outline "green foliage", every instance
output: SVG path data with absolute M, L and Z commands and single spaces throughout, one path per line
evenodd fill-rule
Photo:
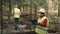
M 40 0 L 39 5 L 43 7 L 47 10 L 48 10 L 48 6 L 46 2 L 46 0 Z

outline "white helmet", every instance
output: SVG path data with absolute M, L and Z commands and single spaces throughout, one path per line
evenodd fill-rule
M 45 9 L 41 8 L 39 11 L 39 12 L 44 13 L 45 13 Z

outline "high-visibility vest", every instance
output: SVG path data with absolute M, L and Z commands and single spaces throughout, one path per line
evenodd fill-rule
M 39 26 L 41 25 L 36 25 L 36 32 L 39 34 L 46 34 L 48 29 L 49 23 L 48 19 L 45 15 L 44 17 L 38 19 L 38 23 L 43 23 L 46 18 L 47 20 L 47 25 L 46 23 L 47 27 Z
M 16 8 L 14 8 L 14 18 L 19 18 L 21 13 L 20 14 L 20 9 Z
M 38 23 L 42 23 L 46 20 L 47 20 L 46 25 L 47 26 L 49 26 L 49 21 L 47 17 L 45 16 L 41 18 L 38 18 Z

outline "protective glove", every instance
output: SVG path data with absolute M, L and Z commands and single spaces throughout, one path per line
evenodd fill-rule
M 31 20 L 33 24 L 34 25 L 38 25 L 38 21 L 36 20 Z

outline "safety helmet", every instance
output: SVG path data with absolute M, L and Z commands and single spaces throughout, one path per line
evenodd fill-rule
M 44 13 L 45 15 L 45 9 L 41 8 L 39 11 L 39 13 Z

